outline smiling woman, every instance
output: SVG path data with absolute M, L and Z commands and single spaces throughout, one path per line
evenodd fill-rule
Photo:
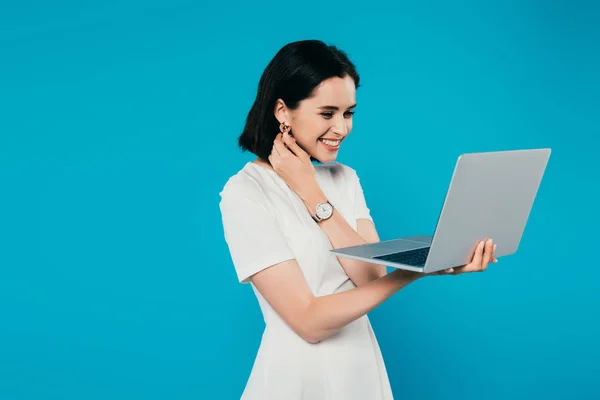
M 282 99 L 278 99 L 275 104 L 274 114 L 278 121 L 288 121 L 293 128 L 291 134 L 302 149 L 321 162 L 329 162 L 335 160 L 340 143 L 352 131 L 352 119 L 356 105 L 356 88 L 354 78 L 348 75 L 342 77 L 335 76 L 322 81 L 314 90 L 312 96 L 302 101 L 296 109 L 289 108 Z
M 264 161 L 267 161 L 280 125 L 284 121 L 291 126 L 291 133 L 299 145 L 316 160 L 326 162 L 335 160 L 340 141 L 348 135 L 352 128 L 352 119 L 356 105 L 356 90 L 359 86 L 359 75 L 345 53 L 333 46 L 328 46 L 319 41 L 301 41 L 286 45 L 279 51 L 267 66 L 260 80 L 256 99 L 248 115 L 245 128 L 239 139 L 239 144 L 243 151 L 251 151 Z
M 380 241 L 358 177 L 354 169 L 335 161 L 342 142 L 351 132 L 359 77 L 354 66 L 342 51 L 319 41 L 299 41 L 284 46 L 267 66 L 260 80 L 256 97 L 239 140 L 241 148 L 258 156 L 227 181 L 221 193 L 220 207 L 225 235 L 239 282 L 251 283 L 267 325 L 242 399 L 307 399 L 380 400 L 393 398 L 383 358 L 367 313 L 407 285 L 426 275 L 398 269 L 388 274 L 382 266 L 349 259 L 337 259 L 330 249 Z M 491 251 L 480 248 L 474 261 L 478 267 L 487 266 Z

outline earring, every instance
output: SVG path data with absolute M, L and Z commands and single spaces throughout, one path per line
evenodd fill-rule
M 283 121 L 280 125 L 280 129 L 281 133 L 289 133 L 291 126 L 284 122 Z

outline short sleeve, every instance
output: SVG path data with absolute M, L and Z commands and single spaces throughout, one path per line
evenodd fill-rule
M 354 169 L 348 167 L 351 177 L 350 181 L 353 188 L 354 196 L 353 196 L 355 216 L 357 220 L 360 219 L 367 219 L 374 223 L 373 219 L 371 215 L 370 210 L 367 205 L 366 200 L 359 177 Z
M 294 258 L 293 254 L 287 243 L 274 214 L 269 210 L 264 201 L 264 196 L 259 190 L 242 190 L 235 188 L 234 190 L 228 189 L 222 191 L 219 205 L 221 213 L 224 233 L 225 238 L 238 279 L 239 283 L 248 283 L 251 276 L 262 270 L 279 263 Z

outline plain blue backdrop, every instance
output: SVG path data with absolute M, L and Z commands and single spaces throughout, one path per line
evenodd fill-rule
M 250 286 L 238 285 L 223 235 L 218 205 L 221 186 L 254 156 L 240 153 L 236 145 L 263 69 L 282 45 L 299 39 L 320 39 L 346 50 L 362 76 L 353 131 L 340 152 L 339 161 L 356 168 L 382 239 L 432 232 L 456 159 L 463 152 L 552 147 L 552 154 L 517 255 L 504 258 L 483 274 L 429 278 L 411 285 L 370 313 L 385 359 L 395 396 L 400 399 L 597 399 L 600 349 L 600 272 L 598 268 L 600 88 L 600 8 L 597 2 L 571 1 L 346 2 L 211 3 L 174 1 L 19 2 L 0 6 L 0 399 L 237 399 L 243 391 L 264 325 Z

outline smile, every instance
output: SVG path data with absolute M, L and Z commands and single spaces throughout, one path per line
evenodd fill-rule
M 334 150 L 338 148 L 341 142 L 341 140 L 321 139 L 319 139 L 320 142 L 324 144 L 324 146 L 330 150 Z

